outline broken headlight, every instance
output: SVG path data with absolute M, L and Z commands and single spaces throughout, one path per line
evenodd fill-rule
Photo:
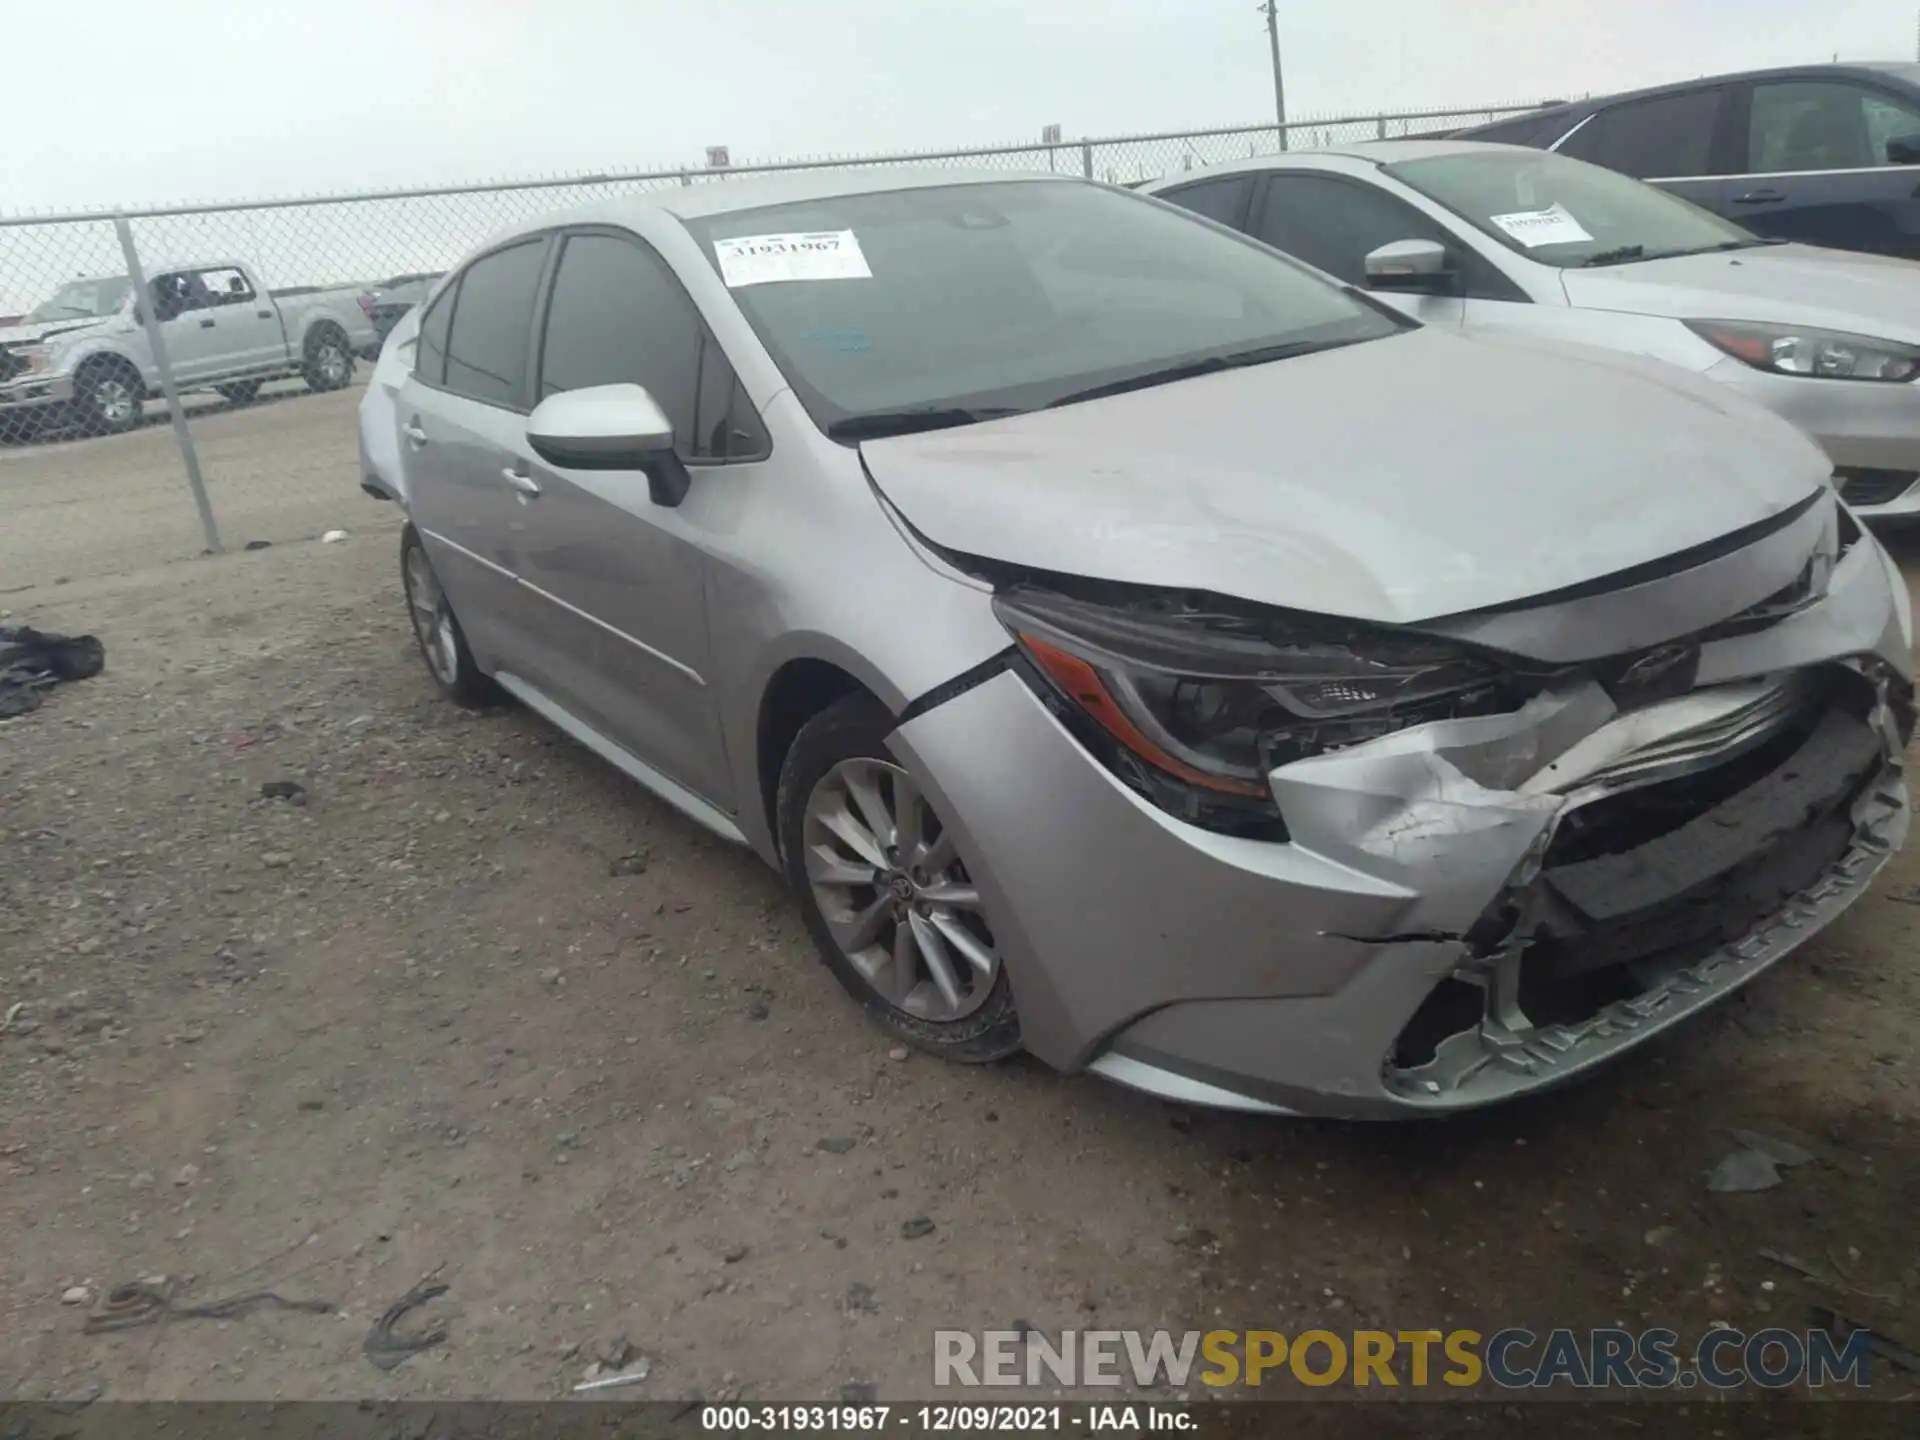
M 1169 812 L 1212 829 L 1267 836 L 1284 834 L 1266 776 L 1275 767 L 1436 719 L 1504 711 L 1522 702 L 1512 677 L 1488 661 L 1449 643 L 1382 629 L 1236 607 L 1199 596 L 1167 595 L 1119 604 L 1100 603 L 1019 586 L 995 597 L 996 612 L 1015 637 L 1056 709 L 1123 779 Z

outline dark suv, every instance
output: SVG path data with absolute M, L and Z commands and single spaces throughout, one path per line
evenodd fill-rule
M 1518 117 L 1458 132 L 1459 137 L 1547 148 L 1655 183 L 1766 237 L 1920 259 L 1920 63 L 1864 63 L 1804 66 L 1724 76 L 1546 107 Z

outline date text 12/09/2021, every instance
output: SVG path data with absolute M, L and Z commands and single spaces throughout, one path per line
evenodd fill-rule
M 985 1405 L 790 1404 L 786 1405 L 710 1405 L 700 1409 L 700 1429 L 714 1434 L 787 1433 L 847 1434 L 861 1432 L 910 1435 L 1050 1433 L 1192 1433 L 1200 1430 L 1200 1412 L 1179 1406 L 1111 1404 L 1053 1405 Z

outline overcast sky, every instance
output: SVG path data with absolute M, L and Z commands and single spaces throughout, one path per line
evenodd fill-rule
M 81 3 L 15 1 L 0 15 L 8 134 L 0 148 L 0 212 L 251 197 L 697 162 L 706 145 L 725 143 L 742 159 L 1020 141 L 1057 121 L 1069 136 L 1259 122 L 1271 115 L 1271 81 L 1262 19 L 1253 0 L 950 0 L 923 8 L 905 0 L 542 0 L 412 0 L 395 6 L 367 0 L 87 0 Z M 1301 116 L 1513 101 L 1602 90 L 1768 64 L 1847 58 L 1914 58 L 1917 0 L 1282 0 L 1281 29 L 1290 111 Z

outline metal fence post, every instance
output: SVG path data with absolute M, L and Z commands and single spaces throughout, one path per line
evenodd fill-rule
M 1090 143 L 1083 142 L 1080 146 L 1084 178 L 1091 180 L 1094 176 L 1092 147 Z
M 114 222 L 140 317 L 147 336 L 197 509 L 209 549 L 217 554 L 223 551 L 192 436 L 186 421 L 152 296 L 149 292 L 127 217 L 120 215 Z

